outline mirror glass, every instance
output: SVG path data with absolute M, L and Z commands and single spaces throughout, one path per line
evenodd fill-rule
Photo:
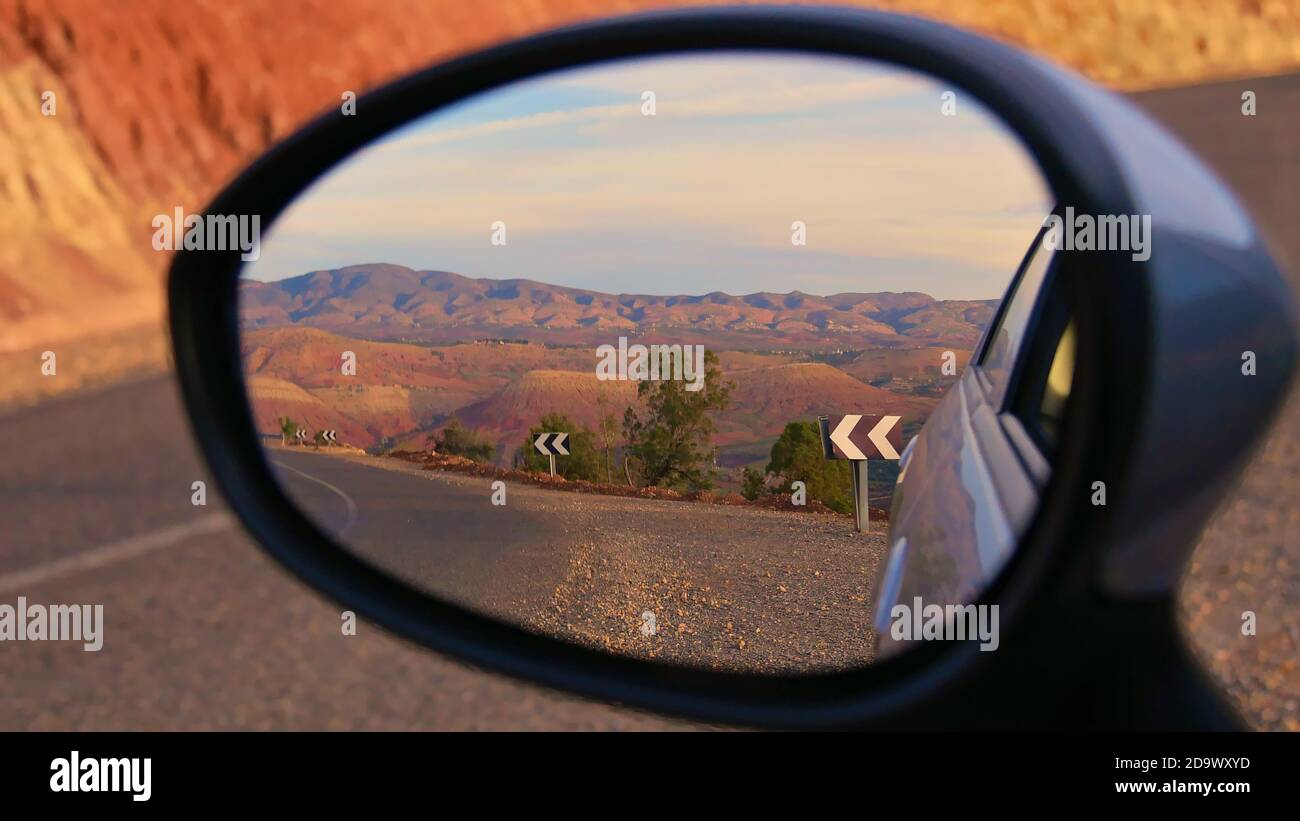
M 662 56 L 586 66 L 505 86 L 419 119 L 349 157 L 306 191 L 267 232 L 242 273 L 239 322 L 248 399 L 268 460 L 290 498 L 337 541 L 369 562 L 437 596 L 524 628 L 610 652 L 714 669 L 788 674 L 858 667 L 881 655 L 880 602 L 970 602 L 1013 548 L 1029 491 L 1008 503 L 997 468 L 1010 452 L 978 410 L 1002 385 L 976 381 L 967 366 L 1053 205 L 1035 161 L 1011 132 L 972 97 L 910 70 L 845 58 L 742 52 Z M 1031 333 L 1039 275 L 1003 330 L 1004 337 Z M 1000 381 L 1034 345 L 1003 337 L 991 375 Z M 1032 415 L 1045 420 L 1060 404 L 1060 374 Z

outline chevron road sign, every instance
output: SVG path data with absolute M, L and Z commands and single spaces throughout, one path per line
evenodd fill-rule
M 568 434 L 563 432 L 540 433 L 535 440 L 534 445 L 539 452 L 549 457 L 550 475 L 555 476 L 555 457 L 559 455 L 569 456 L 569 452 L 565 446 Z
M 865 460 L 869 458 L 881 458 L 896 461 L 902 448 L 900 416 L 847 414 L 838 416 L 823 417 L 826 421 L 823 441 L 826 458 L 833 459 Z
M 337 444 L 338 441 L 337 436 L 337 431 L 333 429 L 327 429 L 322 431 L 322 435 L 325 442 L 333 444 Z
M 846 459 L 851 461 L 855 523 L 855 529 L 862 533 L 869 530 L 868 477 L 868 459 L 899 460 L 902 448 L 900 416 L 887 415 L 845 414 L 833 416 L 822 416 L 818 419 L 822 437 L 825 459 Z
M 567 433 L 543 433 L 538 436 L 535 441 L 535 448 L 541 453 L 545 455 L 569 455 L 569 451 L 565 447 L 567 440 Z
M 295 432 L 295 436 L 301 445 L 306 442 L 306 433 L 304 429 L 299 429 Z

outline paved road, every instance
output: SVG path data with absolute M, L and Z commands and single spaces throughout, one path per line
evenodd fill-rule
M 358 636 L 342 636 L 340 610 L 303 587 L 262 556 L 233 521 L 210 486 L 206 507 L 191 506 L 192 482 L 208 478 L 191 444 L 170 378 L 159 378 L 83 396 L 66 398 L 0 418 L 0 522 L 0 602 L 13 603 L 20 594 L 32 601 L 102 603 L 105 609 L 104 648 L 92 654 L 71 643 L 0 642 L 0 729 L 510 729 L 662 728 L 676 726 L 656 718 L 564 697 L 514 683 L 437 658 L 362 624 Z
M 211 487 L 206 508 L 191 506 L 191 482 L 207 478 L 191 446 L 169 379 L 163 378 L 67 398 L 0 419 L 0 603 L 24 594 L 35 600 L 104 603 L 107 624 L 104 650 L 95 654 L 64 643 L 0 643 L 0 729 L 365 728 L 591 728 L 684 726 L 521 686 L 438 659 L 362 625 L 358 637 L 342 637 L 338 611 L 270 564 L 231 521 Z M 1186 588 L 1186 626 L 1214 669 L 1257 725 L 1298 729 L 1300 640 L 1300 511 L 1294 501 L 1300 488 L 1300 402 L 1293 399 L 1277 431 L 1202 544 Z M 1300 269 L 1300 235 L 1291 224 L 1300 209 L 1300 137 L 1294 127 L 1294 112 L 1300 109 L 1300 74 L 1141 94 L 1136 98 L 1201 152 L 1240 193 L 1296 276 Z M 1262 613 L 1258 640 L 1244 641 L 1237 627 L 1244 608 Z M 1259 116 L 1241 117 L 1240 93 L 1248 88 L 1258 94 Z
M 466 606 L 517 620 L 521 614 L 543 610 L 569 570 L 563 523 L 552 515 L 515 503 L 499 506 L 491 505 L 491 490 L 482 479 L 471 485 L 443 480 L 408 463 L 280 448 L 269 453 L 284 486 L 313 520 L 362 557 L 422 587 Z M 386 461 L 393 469 L 382 469 Z

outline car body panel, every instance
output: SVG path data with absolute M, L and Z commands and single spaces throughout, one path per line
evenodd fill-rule
M 889 656 L 902 648 L 890 632 L 893 608 L 901 603 L 910 607 L 918 598 L 923 604 L 954 605 L 975 602 L 1008 561 L 1035 511 L 1047 475 L 1046 460 L 1017 418 L 1002 409 L 1017 390 L 1019 371 L 1032 346 L 1028 344 L 1037 327 L 1056 267 L 1054 255 L 1046 258 L 1039 283 L 1026 275 L 1037 254 L 1042 254 L 1041 232 L 1032 243 L 966 368 L 906 448 L 892 502 L 886 571 L 877 582 L 875 622 L 878 655 Z M 1028 315 L 1021 334 L 1011 342 L 1015 349 L 1013 361 L 993 378 L 982 367 L 994 340 L 1007 344 L 1002 324 L 1013 296 L 1024 300 L 1017 306 Z M 1034 292 L 1018 293 L 1024 287 L 1035 287 Z
M 917 596 L 926 603 L 953 604 L 975 601 L 987 581 L 998 573 L 1009 558 L 1036 504 L 1038 489 L 1003 434 L 971 367 L 939 404 L 920 433 L 909 444 L 908 458 L 895 490 L 889 540 L 892 547 L 877 593 L 876 625 L 879 654 L 888 655 L 899 648 L 889 635 L 890 613 L 896 603 L 911 603 Z

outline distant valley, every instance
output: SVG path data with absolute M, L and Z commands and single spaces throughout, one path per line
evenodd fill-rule
M 644 342 L 701 343 L 718 355 L 726 380 L 732 384 L 732 404 L 715 419 L 720 468 L 760 463 L 786 423 L 832 412 L 900 413 L 911 431 L 921 424 L 954 376 L 941 373 L 944 350 L 953 350 L 960 369 L 991 314 L 995 301 L 939 301 L 921 293 L 773 294 L 678 296 L 613 295 L 522 280 L 473 279 L 446 272 L 416 271 L 392 265 L 364 265 L 313 273 L 269 283 L 242 282 L 243 357 L 258 430 L 274 436 L 284 415 L 310 430 L 335 428 L 343 441 L 368 449 L 418 448 L 453 415 L 466 427 L 496 443 L 499 463 L 506 463 L 544 413 L 562 411 L 576 423 L 594 429 L 605 412 L 622 419 L 622 410 L 637 403 L 634 383 L 597 381 L 594 348 L 624 335 Z M 342 351 L 356 354 L 356 375 L 341 373 Z

